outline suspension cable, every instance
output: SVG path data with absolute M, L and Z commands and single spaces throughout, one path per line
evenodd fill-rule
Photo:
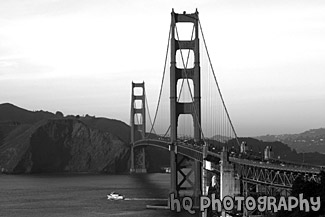
M 150 129 L 150 133 L 152 133 L 153 128 L 155 124 L 158 112 L 161 99 L 162 92 L 163 86 L 165 75 L 166 69 L 166 65 L 168 56 L 169 46 L 170 41 L 171 33 L 172 26 L 170 25 L 169 35 L 168 38 L 167 49 L 166 53 L 164 66 L 162 79 L 161 84 L 159 95 L 159 96 L 156 109 L 154 119 L 151 130 Z
M 166 132 L 163 136 L 163 138 L 164 136 L 165 138 L 170 130 L 171 126 L 170 124 Z
M 238 145 L 240 145 L 235 129 L 233 124 L 230 118 L 230 116 L 225 104 L 220 88 L 218 83 L 216 77 L 212 64 L 211 60 L 207 47 L 205 39 L 202 28 L 200 20 L 198 19 L 199 26 L 201 31 L 201 33 L 203 40 L 206 51 L 210 65 L 213 75 L 218 91 L 224 108 L 228 119 L 232 129 L 235 136 L 236 142 L 237 140 Z

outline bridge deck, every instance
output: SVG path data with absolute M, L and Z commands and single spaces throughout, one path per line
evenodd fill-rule
M 229 157 L 229 161 L 236 164 L 244 165 L 272 170 L 278 170 L 284 172 L 306 173 L 313 174 L 319 174 L 321 170 L 318 166 L 310 166 L 291 163 L 289 164 L 275 163 L 271 162 L 257 161 L 250 160 L 234 157 Z M 186 142 L 179 141 L 175 146 L 176 152 L 183 155 L 188 157 L 194 160 L 203 161 L 203 155 L 202 150 L 203 150 L 201 146 L 191 144 L 187 144 Z M 134 147 L 141 146 L 146 146 L 148 145 L 153 146 L 167 150 L 170 150 L 171 146 L 172 145 L 168 139 L 162 138 L 156 139 L 149 139 L 139 140 L 135 142 Z M 213 152 L 208 150 L 208 155 L 212 156 L 216 158 L 220 159 L 220 153 Z M 218 161 L 213 163 L 219 163 Z
M 290 172 L 308 173 L 319 174 L 321 169 L 316 166 L 314 167 L 308 167 L 304 165 L 294 164 L 287 165 L 283 164 L 277 164 L 268 162 L 258 161 L 249 160 L 240 158 L 230 157 L 229 156 L 229 161 L 238 164 L 256 167 L 274 170 L 278 170 Z M 211 152 L 209 150 L 208 154 L 215 157 L 220 158 L 220 154 L 219 153 Z

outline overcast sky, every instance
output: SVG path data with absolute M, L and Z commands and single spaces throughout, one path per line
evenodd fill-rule
M 170 12 L 173 7 L 178 14 L 186 11 L 191 13 L 198 9 L 213 65 L 233 122 L 239 136 L 252 136 L 266 134 L 297 133 L 312 128 L 325 127 L 325 1 L 300 0 L 241 1 L 243 0 L 171 1 L 81 0 L 2 0 L 0 4 L 0 103 L 9 102 L 21 107 L 31 110 L 61 111 L 65 114 L 86 114 L 119 119 L 129 124 L 131 81 L 145 81 L 149 102 L 154 110 L 162 74 L 170 21 Z

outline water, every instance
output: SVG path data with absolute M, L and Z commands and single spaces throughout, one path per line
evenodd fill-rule
M 141 200 L 141 198 L 160 198 L 167 199 L 169 186 L 169 174 L 119 175 L 99 175 L 79 174 L 75 175 L 67 174 L 56 175 L 53 174 L 49 175 L 0 175 L 0 216 L 9 217 L 44 217 L 42 216 L 51 217 L 77 217 L 118 216 L 142 217 L 151 216 L 159 217 L 170 216 L 189 216 L 188 213 L 177 214 L 168 210 L 161 210 L 147 209 L 145 205 L 167 205 L 167 201 L 149 200 L 151 201 Z M 124 195 L 132 200 L 108 201 L 106 195 L 113 191 Z

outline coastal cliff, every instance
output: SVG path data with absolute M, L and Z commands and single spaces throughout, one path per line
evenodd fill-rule
M 52 119 L 41 121 L 31 125 L 23 124 L 17 127 L 8 134 L 0 148 L 0 167 L 3 172 L 10 173 L 29 173 L 52 172 L 95 172 L 114 173 L 126 171 L 128 167 L 129 150 L 128 145 L 116 136 L 108 132 L 103 132 L 97 129 L 90 128 L 82 122 L 76 119 Z

